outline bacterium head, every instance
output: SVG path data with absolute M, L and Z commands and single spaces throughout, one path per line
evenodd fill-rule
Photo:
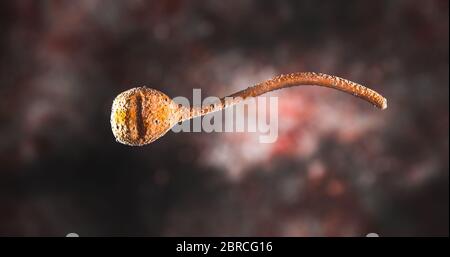
M 168 130 L 176 124 L 177 120 L 177 105 L 165 94 L 157 90 L 144 87 L 138 87 L 123 92 L 117 96 L 113 102 L 110 119 L 112 131 L 117 141 L 124 144 L 135 146 L 145 145 L 154 141 L 165 134 Z

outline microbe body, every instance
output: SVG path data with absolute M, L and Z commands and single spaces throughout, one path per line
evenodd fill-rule
M 314 85 L 332 88 L 351 94 L 369 102 L 381 109 L 387 109 L 387 100 L 377 92 L 354 82 L 338 77 L 321 73 L 307 72 L 301 72 L 278 76 L 221 99 L 220 103 L 201 107 L 195 107 L 187 108 L 176 104 L 173 100 L 163 93 L 157 90 L 145 87 L 137 87 L 123 92 L 117 96 L 113 102 L 110 119 L 112 131 L 117 141 L 121 143 L 133 146 L 139 146 L 151 143 L 161 137 L 176 124 L 179 122 L 220 110 L 237 104 L 249 98 L 254 97 L 276 90 L 289 87 L 303 85 Z

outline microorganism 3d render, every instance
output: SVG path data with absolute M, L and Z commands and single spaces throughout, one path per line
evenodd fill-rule
M 213 112 L 219 111 L 252 97 L 256 97 L 265 93 L 289 87 L 301 85 L 314 85 L 332 88 L 351 94 L 363 99 L 381 109 L 387 109 L 387 100 L 378 93 L 373 90 L 361 85 L 339 77 L 325 74 L 309 72 L 281 75 L 229 96 L 231 100 L 226 102 L 226 98 L 222 98 L 219 104 L 208 105 L 200 108 L 194 107 L 188 109 L 178 105 L 163 93 L 157 90 L 145 87 L 134 88 L 126 91 L 118 95 L 113 102 L 111 113 L 111 127 L 116 140 L 121 143 L 133 146 L 139 146 L 151 143 L 161 137 L 177 123 Z

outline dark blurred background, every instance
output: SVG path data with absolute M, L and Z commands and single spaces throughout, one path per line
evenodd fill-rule
M 63 1 L 19 1 L 0 1 L 0 235 L 35 236 L 63 236 L 70 232 L 86 236 L 364 236 L 370 232 L 383 236 L 449 236 L 449 11 L 448 0 L 358 1 L 258 1 L 254 0 L 168 1 L 101 1 L 97 0 Z M 223 96 L 279 74 L 297 71 L 314 71 L 337 75 L 369 86 L 389 98 L 389 109 L 381 112 L 361 100 L 334 90 L 312 87 L 286 89 L 273 94 L 279 97 L 279 138 L 275 144 L 260 144 L 255 133 L 170 133 L 150 145 L 132 148 L 116 143 L 111 132 L 109 121 L 111 102 L 117 94 L 132 87 L 146 85 L 160 90 L 171 96 L 192 96 L 192 88 L 203 88 L 203 95 Z

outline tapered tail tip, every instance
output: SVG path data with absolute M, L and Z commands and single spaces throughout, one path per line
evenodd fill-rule
M 383 110 L 387 109 L 387 99 L 385 98 L 384 97 L 381 105 L 381 110 Z

